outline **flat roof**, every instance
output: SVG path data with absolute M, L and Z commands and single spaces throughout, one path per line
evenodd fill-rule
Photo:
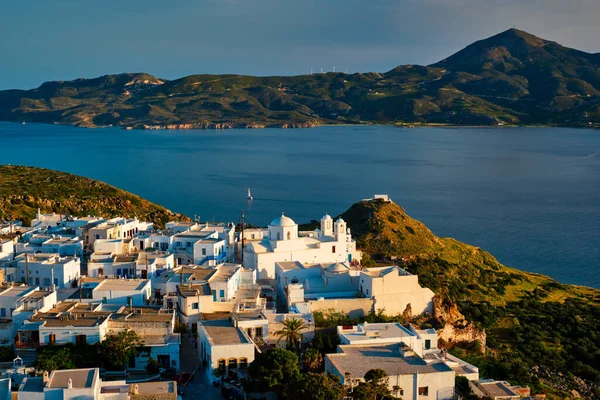
M 31 291 L 36 288 L 32 286 L 8 286 L 10 287 L 5 287 L 1 288 L 2 292 L 0 292 L 0 297 L 17 297 L 27 292 Z
M 93 289 L 96 290 L 142 290 L 147 284 L 149 280 L 134 280 L 130 279 L 126 280 L 122 279 L 106 279 Z
M 415 337 L 416 335 L 408 329 L 399 323 L 368 323 L 360 324 L 356 326 L 352 326 L 352 329 L 345 330 L 343 326 L 340 331 L 340 335 L 345 337 L 352 342 L 376 339 L 400 339 L 404 338 Z
M 69 379 L 72 379 L 72 388 L 91 388 L 99 373 L 98 368 L 89 368 L 85 369 L 56 370 L 51 372 L 47 386 L 49 388 L 67 388 Z
M 109 317 L 106 315 L 102 316 L 98 316 L 74 319 L 74 318 L 62 320 L 60 319 L 42 318 L 45 322 L 44 326 L 49 328 L 60 327 L 67 327 L 71 326 L 76 327 L 94 327 L 100 325 Z
M 241 332 L 239 328 L 233 326 L 231 322 L 227 319 L 221 320 L 202 321 L 201 324 L 204 328 L 215 345 L 223 345 L 242 344 L 249 343 L 245 336 Z
M 131 400 L 177 400 L 177 384 L 173 381 L 165 381 L 161 382 L 146 382 L 134 384 L 129 384 L 128 392 L 129 392 Z M 133 394 L 134 389 L 137 385 L 138 394 Z
M 181 232 L 174 235 L 176 237 L 188 238 L 197 239 L 204 239 L 208 236 L 214 232 L 212 231 L 184 231 L 186 232 Z
M 349 373 L 351 378 L 363 378 L 368 371 L 372 369 L 381 369 L 385 371 L 388 376 L 408 375 L 433 373 L 446 372 L 453 372 L 451 368 L 442 362 L 429 364 L 416 355 L 402 357 L 400 354 L 400 345 L 396 344 L 388 344 L 390 345 L 370 346 L 342 345 L 338 346 L 342 353 L 330 354 L 326 355 L 337 370 L 343 374 Z
M 210 282 L 221 281 L 225 281 L 231 278 L 238 270 L 242 268 L 242 266 L 238 264 L 221 264 L 216 271 L 214 275 L 210 278 Z
M 26 377 L 24 381 L 24 384 L 20 391 L 27 392 L 43 392 L 44 387 L 43 378 L 41 377 Z
M 497 381 L 492 382 L 478 382 L 478 385 L 485 393 L 491 397 L 520 396 L 512 390 L 503 382 Z
M 211 295 L 212 292 L 209 284 L 207 282 L 202 284 L 198 284 L 186 285 L 187 284 L 177 286 L 179 294 L 183 297 L 192 297 L 200 295 L 205 296 Z

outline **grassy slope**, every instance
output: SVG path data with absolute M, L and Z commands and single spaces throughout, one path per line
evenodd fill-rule
M 67 213 L 76 216 L 95 216 L 114 217 L 118 216 L 137 217 L 141 220 L 151 221 L 160 226 L 173 219 L 187 219 L 187 217 L 172 212 L 163 207 L 148 201 L 142 198 L 99 181 L 79 176 L 46 169 L 32 167 L 0 165 L 0 219 L 20 219 L 28 223 L 36 214 L 38 207 L 44 213 Z
M 561 284 L 546 276 L 524 272 L 503 266 L 488 252 L 449 238 L 438 238 L 423 224 L 409 217 L 399 205 L 381 201 L 359 202 L 341 215 L 347 222 L 362 249 L 367 253 L 366 264 L 389 263 L 393 257 L 402 258 L 405 268 L 419 275 L 421 284 L 430 288 L 440 295 L 447 306 L 456 305 L 465 318 L 488 333 L 486 357 L 471 349 L 456 349 L 460 354 L 470 359 L 481 367 L 483 376 L 490 376 L 532 386 L 536 390 L 543 390 L 560 398 L 573 388 L 590 397 L 592 390 L 580 378 L 595 382 L 600 376 L 600 347 L 596 344 L 600 336 L 600 291 L 585 287 Z

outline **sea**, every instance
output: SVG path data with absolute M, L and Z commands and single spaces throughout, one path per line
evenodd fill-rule
M 336 216 L 354 203 L 377 194 L 387 194 L 413 217 L 423 222 L 438 236 L 451 237 L 487 250 L 508 266 L 551 276 L 563 282 L 600 288 L 600 131 L 562 128 L 400 128 L 384 126 L 335 126 L 306 129 L 218 130 L 125 130 L 117 128 L 88 129 L 54 125 L 0 123 L 0 163 L 44 167 L 94 178 L 139 195 L 175 211 L 206 221 L 239 221 L 243 210 L 246 222 L 263 227 L 282 213 L 301 223 L 317 220 L 325 213 Z M 247 201 L 248 188 L 254 200 Z

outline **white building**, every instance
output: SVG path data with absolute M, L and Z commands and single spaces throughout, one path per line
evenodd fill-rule
M 399 323 L 365 323 L 354 326 L 337 326 L 337 332 L 342 346 L 367 346 L 395 344 L 401 344 L 408 348 L 427 363 L 443 363 L 454 371 L 456 375 L 463 376 L 470 380 L 479 380 L 479 369 L 437 347 L 438 337 L 435 329 L 426 329 L 422 330 L 416 329 L 411 323 L 406 327 Z
M 80 259 L 77 257 L 62 257 L 57 254 L 38 253 L 33 255 L 24 254 L 19 256 L 16 270 L 16 276 L 7 276 L 6 281 L 25 282 L 32 286 L 38 286 L 46 288 L 54 286 L 58 288 L 66 288 L 71 286 L 73 279 L 78 279 L 80 272 Z
M 29 318 L 37 311 L 45 311 L 51 308 L 57 301 L 57 296 L 56 291 L 42 290 L 33 286 L 20 285 L 18 286 L 2 286 L 0 289 L 0 322 L 0 345 L 8 345 L 12 344 L 17 331 L 25 322 Z
M 387 344 L 382 345 L 369 345 L 363 346 L 339 345 L 337 354 L 325 354 L 325 372 L 339 377 L 344 385 L 353 386 L 364 380 L 364 376 L 369 370 L 378 369 L 384 370 L 388 378 L 388 386 L 394 396 L 406 399 L 414 399 L 449 400 L 454 399 L 455 372 L 445 363 L 426 360 L 420 357 L 407 346 L 400 344 Z
M 124 381 L 101 381 L 98 367 L 85 369 L 55 370 L 50 373 L 46 371 L 43 376 L 35 377 L 26 377 L 15 394 L 18 400 L 54 400 L 58 399 L 71 400 L 152 400 L 156 399 L 167 400 L 177 400 L 177 383 L 173 381 L 149 382 L 144 382 L 128 384 Z
M 178 285 L 178 308 L 184 322 L 194 329 L 194 324 L 200 320 L 202 314 L 218 312 L 241 312 L 251 310 L 262 310 L 264 299 L 260 298 L 260 287 L 256 282 L 256 271 L 244 269 L 240 264 L 221 264 L 212 269 L 191 269 L 194 273 L 194 280 L 188 280 L 186 284 Z
M 421 287 L 418 282 L 418 277 L 396 266 L 371 268 L 367 269 L 359 266 L 342 263 L 324 264 L 303 264 L 299 262 L 276 262 L 275 267 L 275 284 L 279 295 L 286 299 L 288 307 L 295 305 L 311 312 L 333 308 L 346 313 L 353 313 L 352 318 L 381 310 L 388 315 L 402 314 L 409 306 L 413 316 L 433 311 L 433 300 L 434 294 L 430 289 Z
M 207 363 L 210 373 L 209 378 L 216 381 L 220 375 L 226 375 L 234 369 L 244 370 L 254 359 L 255 349 L 255 345 L 244 330 L 238 327 L 233 326 L 230 320 L 227 319 L 223 320 L 199 321 L 197 329 L 198 333 L 197 346 L 198 356 L 201 361 Z
M 91 290 L 91 302 L 98 302 L 107 304 L 142 306 L 147 304 L 151 296 L 151 283 L 149 280 L 133 279 L 110 279 L 94 280 L 86 279 L 82 286 L 83 289 Z
M 13 240 L 9 239 L 0 239 L 0 262 L 13 260 L 14 255 L 14 250 L 15 252 Z
M 321 228 L 303 236 L 299 235 L 298 226 L 292 219 L 283 215 L 275 219 L 268 225 L 268 236 L 259 242 L 250 242 L 244 250 L 244 266 L 258 270 L 260 279 L 275 279 L 275 263 L 285 261 L 297 261 L 301 263 L 321 263 L 350 262 L 361 259 L 361 253 L 356 248 L 356 243 L 352 238 L 349 229 L 341 218 L 334 222 L 328 214 L 321 219 Z

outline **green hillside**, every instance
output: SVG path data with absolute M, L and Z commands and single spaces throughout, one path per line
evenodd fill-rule
M 170 81 L 142 73 L 130 73 L 69 81 L 46 82 L 36 89 L 0 91 L 0 120 L 55 123 L 89 127 L 110 125 L 132 128 L 167 128 L 174 129 L 250 127 L 307 127 L 324 124 L 369 123 L 400 124 L 446 124 L 469 125 L 532 124 L 580 126 L 600 126 L 600 55 L 574 50 L 515 29 L 511 29 L 490 38 L 476 42 L 444 60 L 430 66 L 402 65 L 384 73 L 331 73 L 296 76 L 257 77 L 238 75 L 194 75 Z
M 600 379 L 600 291 L 584 287 L 562 284 L 546 276 L 519 271 L 502 265 L 487 251 L 447 238 L 438 238 L 422 223 L 409 217 L 401 207 L 391 202 L 377 201 L 364 201 L 354 205 L 341 215 L 347 222 L 363 251 L 367 253 L 363 261 L 364 266 L 397 262 L 413 273 L 417 273 L 421 284 L 435 291 L 447 312 L 447 320 L 435 322 L 438 328 L 448 323 L 462 326 L 469 323 L 487 332 L 486 354 L 482 355 L 475 344 L 456 344 L 452 351 L 479 366 L 482 376 L 508 380 L 515 384 L 529 385 L 536 391 L 548 392 L 552 398 L 564 398 L 573 396 L 572 389 L 587 399 L 600 394 L 597 385 Z
M 44 213 L 53 213 L 69 214 L 80 217 L 90 215 L 94 216 L 113 217 L 121 216 L 130 217 L 137 217 L 141 220 L 154 222 L 157 226 L 162 227 L 170 220 L 178 219 L 189 220 L 184 215 L 174 213 L 161 206 L 150 202 L 140 197 L 96 180 L 52 170 L 33 167 L 0 165 L 0 219 L 23 220 L 27 225 L 35 216 L 38 208 Z

